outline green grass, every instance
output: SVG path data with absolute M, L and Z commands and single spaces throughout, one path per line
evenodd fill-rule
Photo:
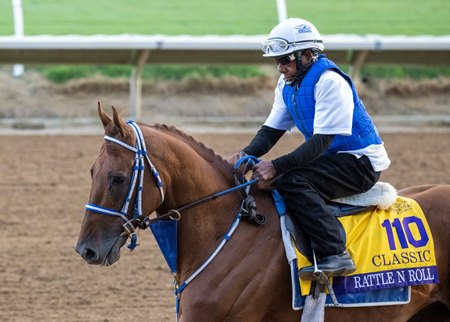
M 267 34 L 277 22 L 276 0 L 231 0 L 221 1 L 189 0 L 89 0 L 22 0 L 26 35 L 48 34 L 53 35 L 76 34 L 84 35 L 99 34 L 164 34 L 168 35 L 187 34 L 195 35 L 212 34 L 224 35 L 231 34 Z M 310 1 L 286 0 L 289 17 L 302 17 L 314 23 L 322 34 L 332 34 L 347 33 L 353 34 L 410 35 L 439 35 L 450 34 L 450 0 L 444 0 L 368 0 L 364 1 L 344 0 L 320 0 Z M 262 72 L 253 66 L 216 67 L 210 66 L 146 66 L 143 77 L 148 78 L 159 77 L 169 79 L 185 77 L 194 77 L 236 75 L 243 77 L 259 76 Z M 41 69 L 52 79 L 60 82 L 73 78 L 101 74 L 109 76 L 129 76 L 130 67 L 120 66 L 54 66 Z M 363 75 L 369 76 L 373 75 L 385 77 L 435 77 L 432 75 L 449 75 L 448 69 L 429 68 L 383 67 L 364 66 Z M 0 36 L 14 34 L 11 0 L 0 0 Z
M 425 67 L 419 66 L 415 67 L 409 66 L 395 66 L 391 65 L 371 64 L 367 64 L 362 66 L 360 72 L 362 77 L 371 78 L 384 78 L 388 79 L 397 78 L 408 78 L 417 80 L 422 79 L 429 78 L 450 77 L 450 67 L 441 67 L 437 68 L 431 67 Z M 349 74 L 350 66 L 346 64 L 338 65 L 345 72 Z
M 119 34 L 124 33 L 147 34 L 186 34 L 199 35 L 207 33 L 212 34 L 222 34 L 245 33 L 250 34 L 263 33 L 277 21 L 275 1 L 268 1 L 263 6 L 259 5 L 260 1 L 256 0 L 243 1 L 239 0 L 224 1 L 184 0 L 129 0 L 125 1 L 115 0 L 97 0 L 93 1 L 79 0 L 23 0 L 23 5 L 25 25 L 25 33 L 29 35 L 44 34 L 60 35 L 65 34 Z M 0 34 L 12 34 L 12 10 L 9 0 L 1 0 L 0 15 L 1 24 Z
M 154 80 L 158 79 L 167 80 L 174 80 L 186 78 L 197 78 L 214 77 L 219 78 L 229 76 L 233 76 L 241 78 L 260 77 L 266 74 L 257 66 L 238 65 L 222 66 L 186 66 L 182 65 L 168 66 L 153 66 L 145 66 L 142 73 L 142 78 L 148 80 Z M 73 79 L 85 77 L 91 77 L 97 75 L 115 78 L 129 78 L 131 73 L 131 66 L 106 65 L 98 66 L 91 65 L 87 66 L 59 65 L 55 66 L 46 66 L 32 67 L 45 74 L 48 79 L 56 83 L 63 83 Z M 388 66 L 384 65 L 368 65 L 363 66 L 361 70 L 361 76 L 369 78 L 373 77 L 380 78 L 401 78 L 422 79 L 427 78 L 450 77 L 450 67 L 441 68 L 419 67 Z M 340 66 L 344 71 L 348 72 L 348 66 Z
M 446 77 L 450 77 L 450 67 L 439 68 L 419 67 L 388 66 L 367 64 L 362 66 L 361 73 L 364 77 L 385 78 L 409 78 L 418 80 L 419 79 L 431 78 Z
M 211 34 L 266 34 L 277 22 L 276 0 L 228 0 L 224 1 L 186 0 L 69 0 L 22 0 L 26 35 L 48 34 L 58 35 L 65 34 L 117 34 L 126 33 L 149 34 L 190 34 L 194 35 Z M 322 0 L 308 1 L 286 0 L 289 17 L 302 17 L 313 22 L 323 34 L 349 33 L 364 34 L 370 33 L 387 35 L 398 34 L 413 35 L 422 34 L 441 35 L 450 33 L 450 0 L 429 0 L 425 1 L 409 0 L 367 0 L 363 1 L 347 0 Z M 13 22 L 11 0 L 0 0 L 0 35 L 13 35 Z
M 220 66 L 194 66 L 174 65 L 172 66 L 145 66 L 142 73 L 142 79 L 153 79 L 174 80 L 186 78 L 220 77 L 231 76 L 237 76 L 241 78 L 257 77 L 263 75 L 261 69 L 256 66 L 244 66 L 240 65 Z M 46 75 L 47 78 L 57 83 L 62 83 L 72 79 L 92 76 L 97 75 L 119 78 L 129 78 L 131 73 L 131 66 L 120 66 L 116 65 L 112 66 L 83 66 L 59 65 L 57 66 L 39 66 L 36 69 Z
M 318 0 L 306 2 L 293 0 L 287 0 L 290 13 L 294 16 L 299 15 L 313 22 L 323 34 L 329 34 L 344 33 L 394 35 L 398 34 L 407 35 L 441 35 L 450 34 L 450 1 L 444 0 L 419 1 L 415 0 L 367 0 L 363 1 L 341 0 L 334 1 Z

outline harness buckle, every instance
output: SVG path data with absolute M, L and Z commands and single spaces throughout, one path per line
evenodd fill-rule
M 123 227 L 125 231 L 123 232 L 129 235 L 135 234 L 136 228 L 133 224 L 133 222 L 136 220 L 131 219 L 124 223 L 122 226 Z
M 253 196 L 249 195 L 247 195 L 242 204 L 240 212 L 243 218 L 247 219 L 249 222 L 254 224 L 261 225 L 265 223 L 266 219 L 264 215 L 262 214 L 257 212 L 257 209 L 256 202 Z
M 168 212 L 168 214 L 169 214 L 173 213 L 177 215 L 175 216 L 169 215 L 169 218 L 174 221 L 179 221 L 181 219 L 181 215 L 180 212 L 174 209 L 173 209 Z

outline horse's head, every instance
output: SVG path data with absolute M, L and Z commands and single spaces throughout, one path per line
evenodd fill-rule
M 136 246 L 136 229 L 147 227 L 157 220 L 179 220 L 182 216 L 176 209 L 184 209 L 190 204 L 197 204 L 198 200 L 208 195 L 228 188 L 234 184 L 231 168 L 228 163 L 202 144 L 174 128 L 163 125 L 141 126 L 131 121 L 126 123 L 113 107 L 112 119 L 99 106 L 98 111 L 105 130 L 105 140 L 91 169 L 92 183 L 90 195 L 76 248 L 77 252 L 90 264 L 111 265 L 119 259 L 120 250 L 128 238 L 131 237 L 130 250 Z M 187 234 L 190 230 L 181 228 L 192 225 L 198 228 L 197 223 L 203 223 L 203 216 L 216 210 L 217 205 L 212 202 L 202 206 L 202 215 L 192 216 L 180 223 L 180 231 Z M 234 200 L 229 205 L 239 204 L 239 194 L 223 197 Z M 209 221 L 209 226 L 216 226 L 215 221 L 223 220 L 221 216 L 214 216 L 214 221 Z M 157 217 L 150 220 L 149 215 L 156 210 Z M 148 144 L 144 140 L 144 134 Z
M 126 123 L 113 107 L 113 117 L 111 118 L 104 112 L 99 104 L 98 111 L 105 130 L 105 142 L 100 149 L 99 154 L 91 168 L 92 185 L 89 200 L 76 247 L 76 251 L 90 264 L 111 265 L 120 258 L 120 249 L 125 243 L 130 234 L 134 234 L 136 219 L 142 217 L 142 210 L 137 191 L 143 189 L 142 183 L 144 174 L 143 169 L 150 164 L 145 164 L 145 153 L 141 153 L 145 147 L 137 147 L 139 139 L 139 132 L 134 131 L 132 126 Z M 159 196 L 158 187 L 153 182 L 153 188 Z M 143 143 L 143 137 L 139 144 Z M 139 206 L 135 208 L 135 204 Z

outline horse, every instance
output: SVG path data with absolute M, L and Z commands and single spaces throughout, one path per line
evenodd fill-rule
M 110 265 L 119 260 L 121 250 L 130 234 L 134 236 L 134 230 L 128 228 L 133 222 L 133 207 L 129 207 L 122 213 L 118 211 L 126 198 L 133 204 L 140 200 L 140 222 L 155 212 L 156 218 L 167 215 L 178 222 L 178 258 L 175 278 L 177 285 L 181 285 L 196 272 L 215 250 L 229 230 L 242 202 L 242 193 L 236 190 L 190 207 L 182 207 L 204 197 L 236 186 L 231 165 L 219 155 L 192 137 L 172 127 L 157 124 L 153 125 L 139 124 L 146 156 L 150 159 L 141 168 L 153 168 L 143 176 L 141 189 L 130 193 L 128 188 L 132 179 L 136 152 L 132 149 L 136 143 L 138 134 L 124 121 L 115 108 L 111 117 L 98 105 L 98 113 L 105 131 L 106 138 L 91 169 L 92 182 L 89 203 L 84 216 L 75 250 L 89 264 Z M 180 321 L 299 321 L 302 312 L 291 309 L 291 279 L 280 231 L 280 222 L 270 193 L 252 187 L 251 191 L 259 210 L 266 215 L 265 225 L 255 225 L 243 221 L 214 259 L 178 295 L 178 308 L 177 315 Z M 390 306 L 349 308 L 326 307 L 325 321 L 407 321 L 414 318 L 423 320 L 423 316 L 433 316 L 434 322 L 438 317 L 443 321 L 450 321 L 450 233 L 450 185 L 430 185 L 406 188 L 399 193 L 417 201 L 425 213 L 434 237 L 436 258 L 440 279 L 440 284 L 412 286 L 411 291 L 410 304 Z M 104 216 L 95 209 L 107 209 L 113 216 Z

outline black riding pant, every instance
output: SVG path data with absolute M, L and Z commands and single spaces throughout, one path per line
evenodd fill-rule
M 345 245 L 340 233 L 340 223 L 324 201 L 360 193 L 369 190 L 379 179 L 381 173 L 374 171 L 369 160 L 366 156 L 359 158 L 347 153 L 339 153 L 333 155 L 323 156 L 304 166 L 287 171 L 276 179 L 275 184 L 278 191 L 284 197 L 288 211 L 302 229 L 309 237 L 312 247 L 319 258 L 326 256 L 342 253 L 345 249 Z

